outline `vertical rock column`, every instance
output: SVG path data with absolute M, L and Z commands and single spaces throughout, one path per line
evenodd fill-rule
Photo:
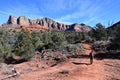
M 9 18 L 7 24 L 17 24 L 17 18 L 13 16 L 9 16 Z
M 30 23 L 29 19 L 24 16 L 20 16 L 18 19 L 18 24 L 21 25 L 29 25 Z

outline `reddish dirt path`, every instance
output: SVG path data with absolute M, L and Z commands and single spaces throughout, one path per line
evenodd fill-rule
M 20 74 L 20 75 L 14 78 L 10 78 L 9 80 L 120 80 L 120 60 L 107 59 L 99 60 L 94 59 L 94 63 L 91 65 L 89 65 L 89 58 L 71 58 L 66 61 L 62 62 L 55 66 L 51 67 L 41 68 L 43 67 L 38 68 L 34 65 L 37 64 L 33 61 L 29 62 L 27 62 L 15 65 L 17 72 L 21 73 Z M 91 46 L 87 44 L 83 44 L 84 47 L 90 49 L 91 49 Z M 85 52 L 88 56 L 90 51 L 90 50 L 86 50 Z M 61 72 L 65 71 L 64 72 L 66 71 L 66 75 L 65 73 L 61 73 Z M 39 63 L 42 64 L 41 66 L 45 65 L 43 64 L 45 63 Z
M 21 74 L 16 77 L 7 79 L 4 80 L 120 80 L 120 60 L 118 59 L 108 59 L 98 60 L 94 60 L 94 63 L 91 65 L 89 65 L 89 59 L 83 58 L 72 58 L 64 62 L 60 63 L 57 65 L 53 67 L 45 68 L 37 68 L 34 66 L 30 66 L 30 64 L 36 64 L 32 62 L 27 62 L 15 65 L 17 72 L 22 72 Z M 68 73 L 66 74 L 59 73 L 63 71 L 68 71 Z
M 104 69 L 102 65 L 100 64 L 103 62 L 95 60 L 94 63 L 95 64 L 89 65 L 89 59 L 77 58 L 72 58 L 68 60 L 57 65 L 58 66 L 51 67 L 44 69 L 37 69 L 33 71 L 24 72 L 25 71 L 28 69 L 27 67 L 23 65 L 20 67 L 23 67 L 21 68 L 26 67 L 26 70 L 24 69 L 23 74 L 19 74 L 21 75 L 17 77 L 16 80 L 103 80 L 103 77 L 102 73 L 104 73 Z M 63 71 L 64 70 L 68 71 L 68 74 L 65 74 L 59 73 Z M 17 65 L 16 66 L 17 68 Z
M 89 55 L 89 54 L 91 51 L 91 45 L 90 45 L 86 43 L 81 44 L 84 46 L 85 50 L 85 54 L 88 55 Z
M 42 68 L 38 69 L 40 68 L 35 68 L 34 66 L 32 67 L 31 65 L 31 68 L 28 61 L 28 63 L 24 63 L 20 65 L 21 64 L 16 65 L 16 67 L 18 67 L 22 70 L 17 70 L 19 71 L 23 73 L 24 74 L 19 74 L 21 75 L 17 77 L 16 80 L 103 80 L 103 77 L 104 69 L 102 65 L 102 62 L 97 60 L 94 60 L 94 63 L 91 65 L 89 65 L 89 59 L 83 58 L 72 58 L 68 60 L 57 65 L 57 66 L 46 68 L 47 69 Z M 88 50 L 85 51 L 85 54 L 89 55 L 89 53 L 91 50 L 90 51 L 91 47 L 91 46 L 87 44 L 83 44 L 84 47 L 88 49 Z M 64 71 L 68 71 L 68 74 L 63 74 L 59 72 L 63 72 Z M 29 69 L 31 69 L 31 71 L 26 71 Z M 33 65 L 35 64 L 34 62 Z

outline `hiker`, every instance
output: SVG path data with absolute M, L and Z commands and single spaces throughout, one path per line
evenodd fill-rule
M 89 55 L 90 60 L 90 64 L 94 63 L 93 62 L 94 56 L 94 50 L 92 49 Z
M 87 53 L 85 54 L 89 54 L 90 62 L 91 65 L 93 63 L 94 55 L 95 52 L 92 45 L 91 45 L 85 41 L 83 42 L 82 43 L 83 47 L 85 50 L 86 52 L 87 50 L 91 52 Z M 86 48 L 86 46 L 87 46 L 87 47 Z

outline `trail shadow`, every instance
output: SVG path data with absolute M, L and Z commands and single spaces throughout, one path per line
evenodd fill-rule
M 99 60 L 104 59 L 120 59 L 120 52 L 116 52 L 112 53 L 108 52 L 106 53 L 101 53 L 95 54 L 95 56 L 94 57 Z
M 23 58 L 22 58 L 18 60 L 14 59 L 11 55 L 10 57 L 6 57 L 4 60 L 5 63 L 8 64 L 17 64 L 22 63 L 28 61 L 26 60 Z
M 90 63 L 86 63 L 76 62 L 72 62 L 73 64 L 78 65 L 92 65 Z
M 83 55 L 79 55 L 71 56 L 73 58 L 78 58 L 89 59 L 89 55 L 81 54 Z M 90 63 L 80 62 L 72 62 L 73 64 L 78 65 L 92 65 Z

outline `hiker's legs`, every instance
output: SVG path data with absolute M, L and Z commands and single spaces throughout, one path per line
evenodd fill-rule
M 93 55 L 94 54 L 90 53 L 90 64 L 94 63 L 93 62 Z

